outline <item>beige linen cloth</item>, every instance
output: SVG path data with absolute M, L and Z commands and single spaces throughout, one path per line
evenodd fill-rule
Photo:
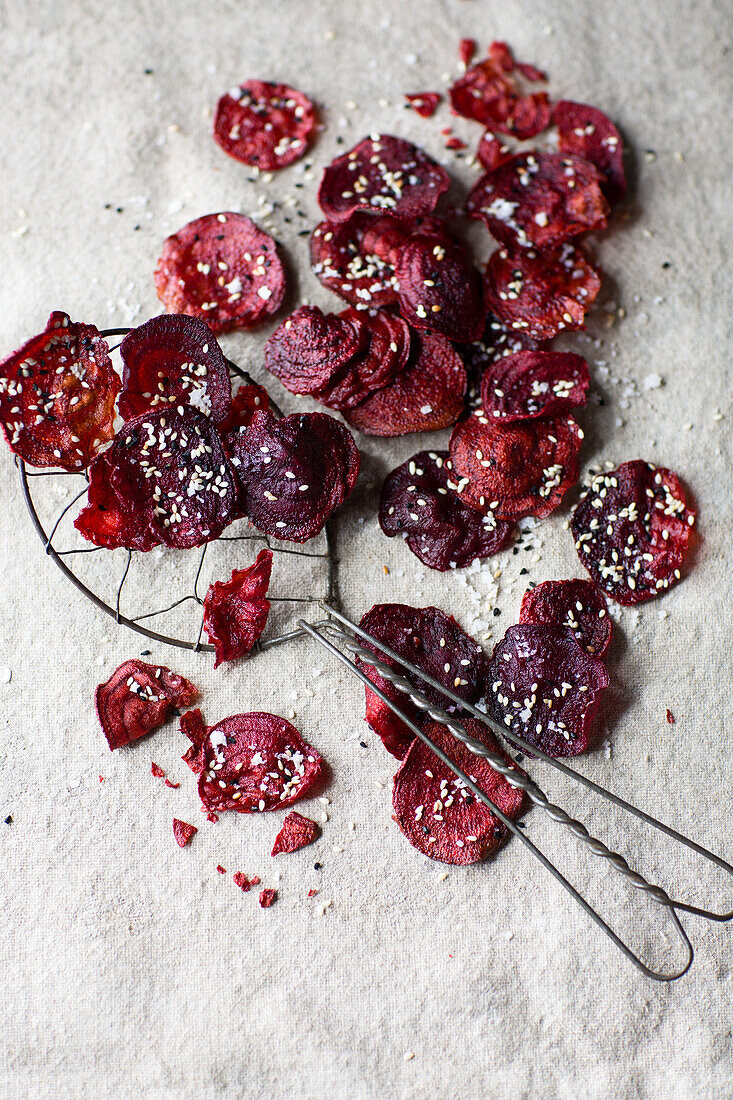
M 431 863 L 408 845 L 390 818 L 393 762 L 363 723 L 362 689 L 311 642 L 303 641 L 214 673 L 210 656 L 178 652 L 119 628 L 75 591 L 43 553 L 24 507 L 17 475 L 3 443 L 0 481 L 3 552 L 0 580 L 0 755 L 2 866 L 0 1095 L 4 1098 L 191 1100 L 265 1096 L 336 1100 L 459 1097 L 619 1100 L 722 1099 L 733 1095 L 731 929 L 688 918 L 698 957 L 690 974 L 677 984 L 656 986 L 635 972 L 516 840 L 490 864 L 461 870 Z M 459 195 L 477 170 L 444 150 L 440 128 L 450 124 L 474 146 L 481 128 L 451 117 L 445 104 L 431 122 L 404 109 L 403 93 L 442 89 L 456 69 L 459 38 L 508 39 L 520 57 L 550 71 L 553 94 L 595 103 L 618 121 L 633 151 L 633 194 L 627 212 L 593 247 L 607 274 L 602 303 L 588 335 L 566 341 L 590 359 L 597 401 L 581 414 L 587 435 L 583 466 L 642 457 L 678 469 L 698 501 L 702 539 L 691 575 L 664 599 L 621 614 L 609 659 L 613 685 L 598 721 L 598 750 L 577 764 L 584 772 L 731 858 L 731 539 L 730 264 L 730 4 L 676 0 L 450 0 L 339 2 L 30 0 L 2 5 L 0 122 L 1 350 L 4 355 L 41 327 L 52 307 L 104 326 L 135 324 L 160 311 L 151 276 L 163 239 L 196 215 L 238 209 L 273 227 L 293 270 L 290 306 L 305 300 L 340 309 L 308 270 L 306 230 L 318 221 L 315 193 L 320 168 L 338 151 L 375 129 L 409 136 L 452 165 Z M 179 758 L 186 744 L 173 723 L 131 749 L 110 754 L 93 714 L 93 688 L 123 660 L 146 651 L 196 682 L 210 723 L 243 709 L 288 714 L 331 764 L 328 803 L 310 799 L 298 808 L 325 822 L 319 844 L 276 861 L 268 855 L 282 815 L 226 816 L 214 826 L 201 814 L 193 776 Z M 376 527 L 376 502 L 383 473 L 422 447 L 446 445 L 447 433 L 385 442 L 362 439 L 365 472 L 338 525 L 339 579 L 344 609 L 357 617 L 376 600 L 438 604 L 491 645 L 516 618 L 526 581 L 581 574 L 562 510 L 529 533 L 531 548 L 455 575 L 432 573 Z M 308 162 L 256 181 L 211 141 L 211 110 L 221 92 L 249 77 L 290 81 L 319 101 L 325 127 Z M 531 772 L 613 846 L 672 889 L 730 905 L 731 887 L 535 764 Z M 626 915 L 612 877 L 535 810 L 527 830 L 637 945 L 664 943 Z M 152 599 L 164 605 L 191 559 L 168 553 L 151 556 L 130 578 L 125 597 L 139 612 Z M 223 337 L 226 352 L 259 377 L 264 332 Z M 257 875 L 280 896 L 268 911 L 231 882 L 234 870 Z M 83 565 L 101 588 L 121 561 L 99 553 Z M 200 827 L 189 849 L 174 844 L 173 815 Z M 57 511 L 73 493 L 62 483 L 42 489 Z M 229 551 L 219 575 L 254 556 L 246 546 Z M 276 558 L 275 585 L 282 594 L 291 583 L 285 558 Z M 152 759 L 182 786 L 172 790 L 149 774 Z M 273 383 L 271 392 L 290 409 L 308 407 Z M 478 228 L 472 236 L 483 256 L 491 243 Z

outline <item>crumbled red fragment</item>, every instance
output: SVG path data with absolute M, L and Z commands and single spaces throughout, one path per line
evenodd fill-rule
M 262 549 L 253 564 L 244 569 L 234 570 L 228 582 L 214 582 L 209 588 L 204 601 L 203 625 L 210 642 L 214 645 L 216 655 L 215 668 L 224 661 L 231 661 L 248 655 L 265 628 L 271 605 L 266 596 L 270 581 L 273 555 L 269 549 Z
M 321 283 L 354 306 L 380 307 L 396 301 L 393 263 L 371 249 L 367 231 L 383 220 L 372 215 L 356 213 L 340 224 L 328 221 L 321 222 L 311 235 L 310 250 L 312 270 Z M 390 218 L 388 222 L 397 222 Z
M 236 885 L 245 892 L 249 892 L 253 884 L 255 884 L 253 880 L 249 879 L 245 873 L 241 872 L 236 872 L 233 876 L 233 880 Z
M 517 71 L 529 82 L 545 81 L 545 76 L 533 67 L 515 62 L 509 49 L 504 43 L 495 42 L 488 48 L 488 57 L 472 66 L 449 89 L 453 113 L 476 121 L 501 132 L 511 134 L 522 140 L 529 139 L 548 127 L 551 117 L 551 106 L 546 92 L 521 93 L 513 73 Z
M 462 150 L 467 148 L 467 143 L 455 135 L 447 136 L 444 144 L 447 149 L 454 151 Z
M 612 632 L 612 622 L 604 595 L 596 585 L 589 580 L 574 579 L 545 581 L 526 591 L 521 604 L 519 623 L 545 623 L 570 630 L 578 642 L 589 654 L 599 657 L 604 654 L 610 643 Z
M 173 830 L 175 838 L 179 846 L 183 848 L 187 845 L 198 830 L 196 827 L 181 820 L 173 818 Z
M 165 771 L 158 764 L 153 761 L 151 764 L 151 773 L 154 777 L 159 778 L 165 777 Z
M 274 889 L 264 889 L 260 892 L 259 899 L 260 907 L 267 908 L 271 907 L 277 898 L 277 891 Z
M 270 400 L 267 391 L 260 385 L 251 381 L 242 383 L 232 396 L 231 404 L 225 420 L 218 427 L 226 445 L 226 435 L 238 427 L 248 427 L 256 411 L 270 411 Z
M 623 162 L 623 144 L 618 130 L 606 115 L 595 107 L 564 100 L 556 103 L 553 109 L 553 121 L 558 128 L 559 152 L 579 155 L 594 164 L 605 177 L 602 187 L 608 199 L 613 205 L 624 197 L 627 187 Z
M 199 774 L 203 768 L 204 746 L 207 730 L 200 709 L 196 708 L 181 715 L 179 721 L 180 730 L 191 741 L 191 745 L 182 758 L 195 774 Z
M 459 58 L 464 67 L 467 68 L 472 60 L 477 48 L 477 42 L 473 39 L 465 38 L 460 40 L 459 45 Z
M 405 94 L 405 98 L 412 109 L 423 118 L 431 118 L 435 113 L 442 97 L 438 92 L 423 92 L 421 93 Z
M 217 814 L 212 811 L 207 813 L 207 820 L 212 823 L 218 822 L 219 818 Z
M 408 323 L 416 329 L 439 333 L 453 341 L 467 343 L 480 336 L 485 315 L 481 279 L 466 250 L 457 243 L 447 243 L 444 238 L 417 233 L 401 248 L 394 268 L 400 310 Z
M 667 709 L 666 712 L 666 719 L 669 724 L 675 724 L 675 718 L 671 710 Z
M 276 837 L 271 854 L 275 856 L 282 853 L 288 853 L 296 851 L 314 842 L 321 834 L 320 825 L 292 810 L 284 819 L 282 826 Z
M 109 680 L 97 687 L 95 697 L 96 712 L 109 746 L 113 750 L 136 740 L 162 725 L 174 708 L 190 705 L 197 695 L 196 689 L 185 679 L 164 666 L 157 666 L 133 659 L 125 662 L 115 670 Z
M 314 889 L 310 889 L 307 894 L 307 898 L 311 898 L 317 895 L 318 891 Z
M 173 789 L 177 789 L 181 786 L 180 782 L 175 782 L 166 777 L 164 781 L 166 786 Z
M 214 139 L 226 153 L 243 163 L 255 166 L 263 171 L 272 171 L 285 167 L 303 156 L 315 134 L 318 118 L 314 105 L 304 94 L 287 85 L 251 80 L 230 90 L 218 101 L 213 128 Z
M 476 157 L 478 161 L 484 168 L 489 173 L 512 158 L 513 154 L 510 148 L 490 131 L 486 130 L 482 136 L 477 150 Z
M 503 424 L 546 416 L 554 416 L 585 404 L 590 380 L 587 361 L 582 357 L 572 353 L 526 350 L 498 359 L 484 374 L 481 385 L 481 402 L 485 416 L 499 424 Z
M 221 865 L 219 863 L 216 868 L 217 872 L 221 874 L 226 874 L 227 872 L 225 868 Z

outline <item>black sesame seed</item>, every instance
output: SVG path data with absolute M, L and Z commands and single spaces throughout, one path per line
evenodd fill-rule
M 368 744 L 364 741 L 362 739 L 359 743 L 362 748 L 368 748 Z
M 316 862 L 313 866 L 316 871 L 318 871 L 322 869 L 322 865 L 320 862 Z
M 7 825 L 12 825 L 13 823 L 13 819 L 12 815 L 8 815 L 4 820 Z
M 494 617 L 496 617 L 500 616 L 502 612 L 500 608 L 495 608 L 494 607 L 493 612 Z
M 143 651 L 141 651 L 141 655 L 144 656 L 149 656 L 153 652 L 148 649 L 147 649 Z
M 527 575 L 529 571 L 526 567 L 523 567 L 520 571 L 520 575 Z

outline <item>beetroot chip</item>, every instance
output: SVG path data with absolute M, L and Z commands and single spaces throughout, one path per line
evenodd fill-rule
M 204 744 L 207 734 L 207 729 L 200 709 L 196 708 L 181 715 L 179 720 L 180 730 L 191 741 L 191 745 L 182 758 L 195 774 L 199 774 L 203 769 Z
M 384 437 L 398 436 L 414 432 L 434 431 L 454 423 L 462 411 L 467 387 L 467 376 L 462 360 L 446 338 L 436 333 L 428 333 L 421 336 L 413 335 L 411 356 L 407 367 L 388 385 L 372 394 L 356 408 L 346 410 L 345 416 L 350 425 L 368 435 Z
M 266 598 L 270 580 L 273 556 L 269 549 L 261 549 L 254 563 L 245 569 L 233 570 L 230 582 L 214 582 L 209 588 L 204 601 L 203 627 L 216 652 L 215 668 L 224 661 L 231 661 L 248 655 L 265 628 L 270 609 L 270 603 Z
M 0 364 L 0 421 L 11 450 L 30 465 L 37 467 L 59 467 L 71 472 L 87 467 L 100 446 L 112 438 L 116 399 L 121 382 L 113 368 L 107 344 L 95 326 L 71 321 L 65 313 L 55 310 L 50 316 L 44 332 L 32 338 Z
M 497 850 L 508 834 L 506 826 L 423 742 L 415 738 L 394 778 L 393 791 L 394 819 L 411 844 L 429 858 L 449 864 L 464 865 L 480 861 Z M 513 820 L 521 814 L 526 805 L 524 792 L 515 788 L 482 757 L 476 755 L 454 737 L 444 725 L 428 721 L 424 731 L 476 784 L 501 811 Z M 498 755 L 521 776 L 526 775 L 501 749 L 485 725 L 473 719 L 462 719 L 462 725 L 470 735 Z
M 600 273 L 590 263 L 582 251 L 567 243 L 554 250 L 538 252 L 533 249 L 499 249 L 490 256 L 485 273 L 485 292 L 487 305 L 509 328 L 537 340 L 547 340 L 564 331 L 574 331 L 584 328 L 586 312 L 597 297 L 601 286 Z
M 233 328 L 253 328 L 278 311 L 282 302 L 285 289 L 285 273 L 272 237 L 258 228 L 248 217 L 237 213 L 226 212 L 206 215 L 191 222 L 166 240 L 155 273 L 156 290 L 168 313 L 178 313 L 201 318 L 216 333 Z
M 126 420 L 150 410 L 160 411 L 162 406 L 192 406 L 218 424 L 226 419 L 231 403 L 231 385 L 226 360 L 209 327 L 197 318 L 178 314 L 157 316 L 127 334 L 120 347 L 124 365 L 122 390 L 118 403 L 120 415 Z
M 157 666 L 133 659 L 125 662 L 115 670 L 109 680 L 97 687 L 95 695 L 96 712 L 109 746 L 113 750 L 138 739 L 163 724 L 174 708 L 189 705 L 197 695 L 196 689 L 185 679 L 164 666 Z
M 322 834 L 319 824 L 293 811 L 284 818 L 282 826 L 276 837 L 271 854 L 275 856 L 282 853 L 291 853 L 312 843 Z
M 483 512 L 490 508 L 499 519 L 516 519 L 529 515 L 544 518 L 558 507 L 564 495 L 578 478 L 577 456 L 584 435 L 571 415 L 545 419 L 528 420 L 509 425 L 495 424 L 479 409 L 455 427 L 450 443 L 450 455 L 454 470 L 460 477 L 458 490 L 465 502 Z
M 602 176 L 596 168 L 583 158 L 571 155 L 533 152 L 517 155 L 482 177 L 470 192 L 466 208 L 469 215 L 482 220 L 496 239 L 507 246 L 547 248 L 557 245 L 582 232 L 605 228 L 609 208 L 601 189 Z
M 599 587 L 620 604 L 633 605 L 661 595 L 682 578 L 681 569 L 685 552 L 691 540 L 696 515 L 686 500 L 684 487 L 673 471 L 637 459 L 595 476 L 575 507 L 570 525 L 581 562 Z
M 444 218 L 438 215 L 431 214 L 426 216 L 403 219 L 387 215 L 376 218 L 372 217 L 367 219 L 368 223 L 363 235 L 363 247 L 393 266 L 396 264 L 402 249 L 415 234 L 435 238 L 442 244 L 455 244 L 453 236 Z
M 396 301 L 397 296 L 394 284 L 394 265 L 370 249 L 366 236 L 367 228 L 377 221 L 372 215 L 357 213 L 341 224 L 328 221 L 320 222 L 311 236 L 310 250 L 312 270 L 321 283 L 354 306 L 380 307 Z
M 262 908 L 268 908 L 272 906 L 277 899 L 277 890 L 270 888 L 261 890 L 259 897 L 259 903 Z
M 470 342 L 481 334 L 485 313 L 480 276 L 466 251 L 456 243 L 446 243 L 440 238 L 417 234 L 400 250 L 395 269 L 400 311 L 413 328 L 439 333 L 453 341 Z
M 225 93 L 218 102 L 214 120 L 214 139 L 226 153 L 238 161 L 258 167 L 261 171 L 270 171 L 285 167 L 303 156 L 314 135 L 318 120 L 313 103 L 302 93 L 284 84 L 269 83 L 257 80 L 251 80 Z
M 598 706 L 601 690 L 608 686 L 609 678 L 603 661 L 587 653 L 576 640 L 572 631 L 544 624 L 512 625 L 495 648 L 489 667 L 486 696 L 491 715 L 511 732 L 553 757 L 577 755 L 587 750 L 591 723 Z
M 441 194 L 449 188 L 448 173 L 419 148 L 406 140 L 388 135 L 373 135 L 364 139 L 349 152 L 336 158 L 324 171 L 318 194 L 318 202 L 327 218 L 332 221 L 343 222 L 358 210 L 378 214 L 389 213 L 396 217 L 407 218 L 428 214 L 434 209 Z
M 326 407 L 342 410 L 354 407 L 364 402 L 372 393 L 390 384 L 407 366 L 411 349 L 411 335 L 409 327 L 405 321 L 393 314 L 385 311 L 358 312 L 349 308 L 340 315 L 360 327 L 365 334 L 365 338 L 358 352 L 339 372 L 328 385 L 312 395 Z
M 293 414 L 278 421 L 269 413 L 257 412 L 248 429 L 241 429 L 232 435 L 233 461 L 240 482 L 243 511 L 258 529 L 277 538 L 302 543 L 318 534 L 331 514 L 349 495 L 357 480 L 360 462 L 359 453 L 349 431 L 334 418 L 322 413 Z
M 405 94 L 405 98 L 409 106 L 418 114 L 424 118 L 431 118 L 435 113 L 442 97 L 439 93 L 433 92 L 421 92 L 423 93 Z
M 513 525 L 496 519 L 490 511 L 485 516 L 464 504 L 457 493 L 448 451 L 422 451 L 389 473 L 383 485 L 379 510 L 379 524 L 389 538 L 405 532 L 407 547 L 427 566 L 441 571 L 463 567 L 475 560 L 490 557 L 506 545 L 513 533 Z
M 270 411 L 270 400 L 267 391 L 257 383 L 251 381 L 242 383 L 232 397 L 231 404 L 225 420 L 218 426 L 222 437 L 240 427 L 248 427 L 256 411 Z
M 298 394 L 311 394 L 323 389 L 359 350 L 364 336 L 362 322 L 350 314 L 346 317 L 323 313 L 317 306 L 302 306 L 277 327 L 265 345 L 264 354 L 265 366 L 292 392 Z
M 539 344 L 520 331 L 508 329 L 493 313 L 488 313 L 485 320 L 483 332 L 478 340 L 461 348 L 461 355 L 465 364 L 472 393 L 479 388 L 484 372 L 500 358 L 525 350 L 536 350 Z
M 179 819 L 173 818 L 173 828 L 174 836 L 178 845 L 182 848 L 188 845 L 193 836 L 197 833 L 198 829 L 192 825 L 185 822 Z
M 521 140 L 529 139 L 548 127 L 551 117 L 551 108 L 547 94 L 543 92 L 522 94 L 512 73 L 517 71 L 529 82 L 545 81 L 545 76 L 532 66 L 515 63 L 510 50 L 504 43 L 492 43 L 488 50 L 489 56 L 468 69 L 449 89 L 451 104 L 454 113 L 479 122 L 500 132 L 512 134 Z
M 587 580 L 575 579 L 556 581 L 546 581 L 526 591 L 522 601 L 519 623 L 546 624 L 571 630 L 577 642 L 591 655 L 601 657 L 609 647 L 612 631 L 612 623 L 604 595 L 596 585 Z
M 513 154 L 510 148 L 498 138 L 490 130 L 486 130 L 482 136 L 477 149 L 476 158 L 488 173 L 492 171 L 512 158 Z
M 556 103 L 553 109 L 553 121 L 558 128 L 559 152 L 579 155 L 595 165 L 605 178 L 602 188 L 611 204 L 618 202 L 625 196 L 627 188 L 623 160 L 623 146 L 618 130 L 606 115 L 595 107 L 564 100 Z
M 231 716 L 209 729 L 204 745 L 204 769 L 199 778 L 199 794 L 205 808 L 212 811 L 235 810 L 242 813 L 255 813 L 287 806 L 303 797 L 323 773 L 323 761 L 315 749 L 303 741 L 298 731 L 286 720 L 268 713 L 256 712 Z
M 577 354 L 546 351 L 521 351 L 515 354 L 498 359 L 484 374 L 481 386 L 481 400 L 484 416 L 502 424 L 545 416 L 554 416 L 585 404 L 590 380 L 587 361 Z

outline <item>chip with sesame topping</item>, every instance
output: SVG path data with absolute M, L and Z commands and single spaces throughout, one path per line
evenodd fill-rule
M 395 265 L 395 276 L 400 310 L 406 320 L 416 329 L 439 333 L 451 340 L 464 343 L 470 342 L 480 336 L 485 316 L 481 278 L 466 250 L 456 242 L 447 242 L 444 236 L 436 237 L 417 233 L 400 250 Z
M 601 657 L 609 646 L 612 633 L 612 622 L 604 595 L 592 581 L 580 579 L 566 580 L 547 580 L 526 591 L 522 600 L 519 619 L 520 623 L 548 624 L 570 630 L 580 645 L 591 655 Z
M 601 691 L 609 685 L 609 675 L 602 660 L 589 654 L 576 640 L 572 630 L 543 623 L 512 625 L 495 648 L 488 670 L 486 696 L 491 716 L 508 730 L 552 757 L 562 757 L 580 754 L 588 748 L 591 724 L 599 704 Z
M 255 166 L 263 171 L 273 171 L 289 165 L 302 157 L 315 135 L 318 119 L 314 104 L 302 93 L 285 84 L 251 80 L 229 90 L 218 102 L 214 119 L 213 132 L 214 139 L 227 154 L 243 163 Z
M 204 745 L 204 766 L 199 778 L 199 794 L 205 809 L 212 811 L 234 810 L 241 813 L 254 813 L 268 811 L 287 806 L 303 797 L 323 774 L 324 764 L 318 752 L 304 741 L 296 728 L 287 721 L 275 715 L 261 712 L 232 715 L 208 730 Z
M 366 235 L 369 228 L 383 221 L 368 214 L 356 213 L 342 223 L 323 221 L 314 229 L 310 242 L 310 253 L 312 270 L 321 283 L 354 306 L 375 308 L 387 305 L 396 301 L 393 264 L 372 249 Z M 397 224 L 396 218 L 388 221 Z
M 465 865 L 477 862 L 494 853 L 508 836 L 508 829 L 492 811 L 476 797 L 467 785 L 419 739 L 415 738 L 394 778 L 392 799 L 395 821 L 410 843 L 423 854 L 437 861 L 455 865 Z M 528 806 L 524 792 L 514 787 L 484 758 L 473 753 L 453 736 L 444 725 L 428 721 L 424 731 L 506 816 L 514 821 Z M 499 746 L 486 726 L 474 719 L 462 719 L 461 723 L 469 735 L 496 754 L 520 776 L 526 775 Z
M 551 106 L 546 92 L 522 93 L 513 74 L 518 71 L 529 82 L 544 82 L 546 76 L 531 66 L 516 63 L 506 43 L 494 42 L 489 46 L 488 57 L 472 66 L 448 89 L 453 113 L 479 122 L 500 132 L 514 135 L 521 140 L 529 139 L 548 127 L 551 117 Z
M 238 213 L 225 212 L 206 215 L 191 222 L 166 240 L 155 273 L 156 290 L 168 313 L 179 313 L 200 318 L 216 333 L 235 328 L 254 328 L 278 311 L 285 292 L 285 272 L 272 237 L 258 228 L 251 219 Z
M 203 627 L 215 650 L 215 668 L 225 661 L 232 661 L 245 656 L 250 652 L 265 628 L 271 605 L 266 596 L 270 581 L 273 556 L 272 551 L 264 547 L 259 553 L 254 563 L 246 568 L 233 570 L 230 581 L 224 582 L 215 582 L 210 585 L 204 601 Z
M 366 342 L 368 336 L 363 320 L 351 312 L 342 315 L 326 314 L 317 306 L 301 306 L 274 330 L 264 348 L 264 362 L 266 367 L 290 392 L 298 394 L 313 394 L 324 388 L 357 353 Z
M 37 467 L 57 467 L 70 471 L 79 471 L 88 466 L 95 454 L 114 434 L 115 401 L 120 389 L 120 380 L 110 360 L 108 346 L 95 326 L 71 321 L 67 314 L 56 310 L 50 315 L 45 331 L 33 337 L 0 364 L 0 422 L 11 450 L 28 464 Z
M 279 854 L 294 852 L 314 842 L 321 834 L 320 826 L 315 822 L 292 810 L 284 819 L 282 826 L 275 839 L 271 854 L 275 856 Z
M 109 680 L 97 687 L 95 695 L 96 714 L 111 750 L 136 741 L 164 723 L 174 708 L 190 705 L 198 694 L 192 684 L 166 667 L 153 665 L 133 658 L 125 662 L 115 670 Z
M 177 843 L 182 848 L 189 844 L 193 836 L 197 833 L 198 829 L 194 826 L 179 819 L 173 818 L 173 832 Z
M 587 362 L 583 357 L 572 353 L 526 350 L 499 359 L 484 373 L 481 385 L 481 402 L 485 416 L 499 423 L 508 423 L 545 416 L 554 416 L 585 404 L 590 380 Z
M 357 352 L 329 383 L 311 396 L 327 407 L 340 410 L 352 408 L 362 403 L 374 392 L 390 384 L 407 367 L 411 349 L 411 332 L 406 322 L 395 314 L 382 310 L 362 312 L 349 309 L 339 314 L 343 318 L 350 318 L 354 324 L 360 324 L 367 338 Z
M 520 331 L 508 329 L 493 313 L 488 313 L 485 320 L 483 332 L 479 340 L 461 347 L 460 352 L 467 370 L 471 395 L 478 391 L 484 371 L 500 358 L 524 350 L 536 350 L 540 344 Z
M 623 162 L 623 144 L 617 128 L 603 112 L 592 106 L 562 100 L 555 104 L 553 111 L 553 122 L 557 126 L 560 152 L 576 154 L 591 162 L 603 173 L 605 180 L 601 186 L 610 203 L 614 204 L 625 197 L 627 186 Z
M 696 515 L 686 499 L 685 489 L 673 471 L 636 459 L 593 477 L 573 512 L 570 526 L 581 562 L 598 586 L 615 601 L 629 606 L 655 598 L 680 581 L 684 556 L 692 539 Z
M 480 140 L 476 154 L 476 159 L 488 173 L 512 158 L 513 154 L 512 150 L 490 130 L 486 130 Z
M 270 411 L 270 399 L 266 390 L 260 384 L 250 381 L 243 382 L 233 394 L 230 407 L 225 420 L 219 426 L 219 430 L 226 448 L 226 435 L 240 427 L 248 427 L 256 411 Z
M 424 92 L 420 93 L 406 93 L 405 98 L 409 107 L 413 109 L 417 114 L 424 118 L 429 118 L 434 115 L 441 100 L 441 95 L 436 92 Z

